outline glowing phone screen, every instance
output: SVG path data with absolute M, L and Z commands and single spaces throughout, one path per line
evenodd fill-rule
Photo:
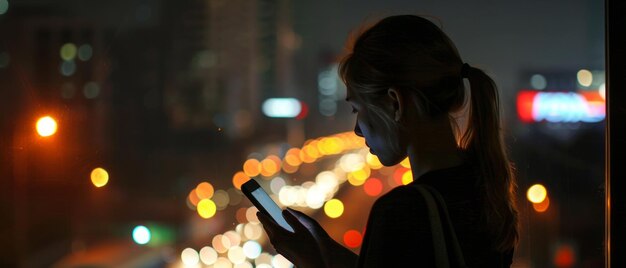
M 257 200 L 265 209 L 270 215 L 274 220 L 274 221 L 287 230 L 294 232 L 293 228 L 289 225 L 282 215 L 282 211 L 278 205 L 272 200 L 262 188 L 258 188 L 251 193 Z

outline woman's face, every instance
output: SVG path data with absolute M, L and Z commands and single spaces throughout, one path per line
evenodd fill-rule
M 395 127 L 390 127 L 382 121 L 385 120 L 377 115 L 358 99 L 352 97 L 349 92 L 346 99 L 352 107 L 353 111 L 357 116 L 354 131 L 356 135 L 364 138 L 367 146 L 370 148 L 370 152 L 378 157 L 382 164 L 386 166 L 392 166 L 402 161 L 406 156 L 406 152 L 399 143 L 399 134 L 395 122 L 388 122 Z M 384 108 L 380 111 L 387 112 Z

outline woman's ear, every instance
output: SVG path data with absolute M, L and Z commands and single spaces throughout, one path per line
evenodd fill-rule
M 401 116 L 403 115 L 404 109 L 404 104 L 403 97 L 399 91 L 397 89 L 393 88 L 389 88 L 387 93 L 391 100 L 394 111 L 394 119 L 396 122 L 400 121 Z

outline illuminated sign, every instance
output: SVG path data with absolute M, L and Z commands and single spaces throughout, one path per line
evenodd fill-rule
M 270 98 L 265 101 L 262 105 L 262 110 L 265 115 L 269 117 L 278 118 L 292 118 L 301 119 L 305 117 L 308 111 L 306 105 L 298 100 L 294 98 Z
M 518 93 L 517 100 L 517 109 L 518 115 L 521 121 L 526 123 L 537 122 L 562 122 L 569 123 L 580 122 L 591 123 L 603 121 L 605 117 L 605 101 L 601 94 L 597 91 L 563 92 L 551 92 L 528 90 L 523 90 Z

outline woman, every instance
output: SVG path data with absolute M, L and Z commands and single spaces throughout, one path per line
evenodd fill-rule
M 411 15 L 386 17 L 361 34 L 354 43 L 351 52 L 343 58 L 340 64 L 340 74 L 348 89 L 347 98 L 358 118 L 354 132 L 364 138 L 369 149 L 385 166 L 393 166 L 409 156 L 415 184 L 427 185 L 437 190 L 444 198 L 467 267 L 509 267 L 518 237 L 517 226 L 518 222 L 514 196 L 516 186 L 511 165 L 506 156 L 500 132 L 498 94 L 493 81 L 483 71 L 463 63 L 453 43 L 440 29 L 427 19 Z M 315 220 L 295 210 L 287 209 L 283 213 L 295 230 L 295 234 L 285 231 L 263 214 L 258 215 L 275 249 L 299 267 L 435 267 L 432 235 L 424 199 L 409 185 L 397 187 L 378 199 L 373 206 L 368 220 L 362 247 L 358 256 L 334 241 Z M 469 89 L 464 84 L 465 77 L 469 83 Z

